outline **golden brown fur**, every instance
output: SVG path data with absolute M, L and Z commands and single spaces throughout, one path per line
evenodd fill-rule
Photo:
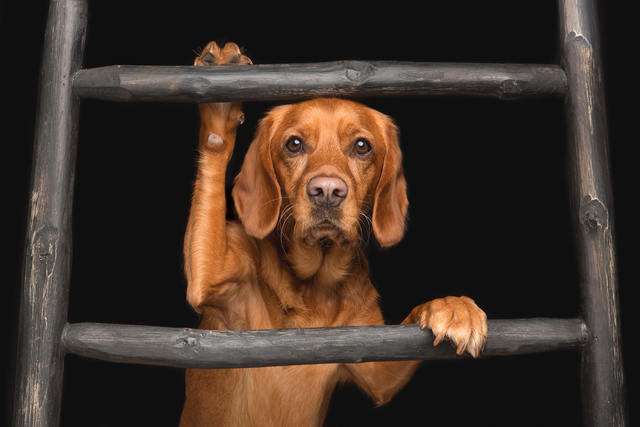
M 377 304 L 378 296 L 370 281 L 368 265 L 360 247 L 369 225 L 383 248 L 401 241 L 408 204 L 396 128 L 389 118 L 356 102 L 336 99 L 317 99 L 275 108 L 261 122 L 234 185 L 233 197 L 241 222 L 226 222 L 224 186 L 225 172 L 234 147 L 237 126 L 245 120 L 239 103 L 199 104 L 201 119 L 199 164 L 185 242 L 185 270 L 188 281 L 187 301 L 203 316 L 200 328 L 234 330 L 385 324 Z M 410 379 L 419 361 L 334 364 L 226 370 L 186 370 L 186 401 L 180 426 L 321 426 L 334 388 L 339 381 L 353 381 L 379 405 L 384 403 Z M 416 306 L 402 324 L 415 323 L 433 329 L 438 344 L 444 338 L 477 357 L 486 340 L 486 315 L 467 297 L 448 297 Z M 195 65 L 251 64 L 233 43 L 221 49 L 211 42 L 196 60 Z

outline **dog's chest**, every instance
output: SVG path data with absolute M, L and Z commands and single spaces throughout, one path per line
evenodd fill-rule
M 246 384 L 253 384 L 255 387 L 246 387 L 244 391 L 251 390 L 253 395 L 248 397 L 254 408 L 265 406 L 265 414 L 276 416 L 270 408 L 276 407 L 281 408 L 279 412 L 289 414 L 286 425 L 308 425 L 309 421 L 322 419 L 327 408 L 332 393 L 337 383 L 340 379 L 343 368 L 338 364 L 319 364 L 317 365 L 305 365 L 261 368 L 242 370 Z M 299 419 L 294 421 L 291 417 Z M 296 422 L 291 424 L 291 420 Z

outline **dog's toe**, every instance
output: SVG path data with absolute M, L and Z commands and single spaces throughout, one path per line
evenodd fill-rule
M 194 64 L 196 66 L 206 66 L 229 65 L 237 65 L 252 64 L 252 62 L 247 56 L 243 55 L 239 47 L 234 43 L 226 43 L 221 49 L 216 42 L 210 42 L 202 51 L 202 53 L 195 59 Z

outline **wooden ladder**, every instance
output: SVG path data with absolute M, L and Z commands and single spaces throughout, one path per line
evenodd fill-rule
M 65 354 L 74 354 L 110 361 L 198 368 L 235 368 L 317 363 L 354 363 L 366 361 L 457 358 L 451 348 L 431 346 L 433 335 L 420 332 L 416 325 L 249 331 L 205 331 L 191 329 L 67 322 L 72 253 L 71 220 L 80 101 L 89 98 L 115 101 L 214 102 L 295 99 L 300 93 L 327 96 L 471 95 L 507 99 L 536 95 L 564 96 L 572 166 L 570 195 L 580 271 L 581 317 L 574 319 L 529 319 L 489 320 L 489 338 L 484 356 L 540 352 L 576 347 L 582 351 L 582 382 L 585 419 L 588 426 L 622 426 L 627 422 L 619 327 L 618 298 L 606 121 L 601 84 L 595 8 L 592 0 L 559 0 L 563 67 L 554 65 L 406 63 L 349 61 L 317 64 L 263 65 L 248 67 L 118 66 L 81 70 L 87 15 L 87 0 L 52 0 L 46 31 L 36 130 L 19 328 L 19 348 L 14 426 L 42 427 L 59 425 Z M 284 72 L 297 76 L 293 82 L 285 78 Z

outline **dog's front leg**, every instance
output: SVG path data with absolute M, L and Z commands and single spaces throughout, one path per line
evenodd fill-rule
M 421 329 L 430 328 L 435 336 L 434 345 L 438 345 L 443 340 L 451 341 L 457 349 L 457 354 L 461 354 L 466 351 L 474 357 L 478 357 L 486 342 L 488 330 L 486 314 L 468 297 L 447 297 L 440 299 L 436 299 L 416 307 L 401 324 L 408 324 L 419 323 Z M 380 405 L 386 402 L 407 383 L 419 365 L 421 361 L 403 361 L 401 362 L 374 362 L 345 365 L 354 381 L 371 396 L 376 404 Z
M 201 103 L 199 107 L 201 122 L 199 138 L 199 159 L 190 215 L 188 222 L 184 245 L 185 269 L 188 282 L 187 299 L 190 305 L 196 309 L 208 299 L 228 293 L 230 284 L 237 280 L 244 265 L 229 233 L 226 220 L 225 176 L 228 163 L 234 148 L 237 126 L 245 120 L 240 103 Z M 212 41 L 195 60 L 195 66 L 207 66 L 233 64 L 251 64 L 250 60 L 242 54 L 234 43 L 227 44 L 222 50 Z

